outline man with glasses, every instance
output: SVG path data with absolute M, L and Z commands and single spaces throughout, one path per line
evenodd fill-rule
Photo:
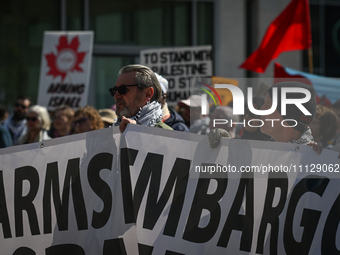
M 118 117 L 118 121 L 114 124 L 119 127 L 122 133 L 126 128 L 127 124 L 135 124 L 158 127 L 166 129 L 172 129 L 162 122 L 162 118 L 163 112 L 158 101 L 161 95 L 161 88 L 156 76 L 150 68 L 142 65 L 129 65 L 122 68 L 119 72 L 119 76 L 114 87 L 109 89 L 111 96 L 116 100 L 116 113 Z
M 31 104 L 31 100 L 29 97 L 25 96 L 19 96 L 16 101 L 13 112 L 5 122 L 5 126 L 9 131 L 12 137 L 13 143 L 15 145 L 17 141 L 20 136 L 25 133 L 27 128 L 26 123 L 26 119 L 25 119 L 27 111 Z

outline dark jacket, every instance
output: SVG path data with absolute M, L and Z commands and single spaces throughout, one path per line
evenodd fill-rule
M 169 118 L 164 121 L 164 123 L 171 127 L 174 130 L 186 132 L 190 132 L 189 128 L 185 125 L 183 118 L 176 112 L 173 109 L 169 108 L 170 116 Z

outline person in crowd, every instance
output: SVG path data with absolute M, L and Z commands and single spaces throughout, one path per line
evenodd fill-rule
M 338 144 L 340 144 L 340 99 L 336 101 L 332 106 L 332 110 L 334 111 L 338 118 L 337 119 L 337 130 L 336 135 L 333 140 L 332 145 L 334 146 Z
M 245 113 L 243 117 L 244 125 L 242 132 L 241 139 L 256 140 L 262 140 L 266 141 L 270 139 L 271 138 L 267 135 L 262 133 L 260 129 L 261 123 L 260 121 L 261 117 L 251 112 L 247 106 L 245 106 Z M 253 96 L 253 107 L 258 110 L 261 108 L 264 103 L 264 99 L 263 98 L 259 96 L 255 96 L 254 98 Z
M 82 133 L 90 131 L 104 128 L 104 124 L 99 113 L 94 107 L 90 106 L 80 107 L 76 112 L 75 111 L 73 125 L 75 133 Z
M 163 122 L 169 126 L 174 130 L 186 132 L 190 132 L 189 128 L 185 124 L 183 119 L 177 112 L 170 108 L 168 108 L 167 99 L 168 82 L 165 78 L 160 75 L 156 73 L 155 73 L 158 80 L 161 86 L 162 93 L 159 102 L 161 104 L 163 112 L 162 122 Z
M 105 128 L 109 127 L 113 125 L 117 119 L 117 116 L 114 110 L 108 108 L 106 109 L 101 109 L 98 111 L 101 116 L 101 120 L 104 122 L 104 126 Z
M 191 95 L 188 99 L 182 100 L 178 103 L 179 110 L 179 114 L 183 117 L 184 120 L 186 125 L 190 128 L 190 132 L 204 135 L 210 132 L 209 127 L 210 119 L 209 115 L 202 115 L 201 112 L 201 95 Z
M 115 86 L 109 89 L 110 94 L 116 100 L 116 112 L 118 119 L 114 126 L 119 126 L 120 131 L 123 132 L 126 128 L 127 124 L 137 124 L 146 126 L 157 127 L 165 129 L 172 129 L 162 121 L 163 112 L 161 106 L 158 102 L 161 95 L 161 88 L 156 76 L 150 68 L 137 64 L 135 65 L 129 65 L 124 67 L 119 71 L 119 75 L 117 80 Z
M 8 147 L 13 145 L 12 138 L 8 130 L 4 126 L 3 124 L 5 119 L 6 119 L 6 112 L 7 112 L 4 106 L 0 104 L 0 148 L 3 148 Z
M 64 136 L 69 135 L 73 133 L 73 129 L 72 124 L 74 116 L 74 111 L 70 106 L 66 105 L 61 105 L 55 109 L 54 113 L 52 126 L 48 133 L 51 138 L 55 138 Z
M 322 147 L 326 148 L 330 148 L 331 144 L 331 140 L 335 137 L 337 130 L 337 123 L 338 119 L 336 114 L 330 109 L 327 107 L 321 105 L 317 105 L 315 119 L 311 122 L 310 126 L 312 133 L 315 142 L 320 143 Z
M 51 122 L 48 111 L 45 107 L 38 105 L 34 105 L 29 108 L 26 115 L 27 127 L 27 129 L 25 133 L 18 139 L 17 144 L 26 144 L 30 143 L 39 142 L 51 139 L 52 138 L 48 135 L 48 131 L 50 127 L 51 123 Z
M 278 101 L 276 110 L 272 113 L 268 115 L 263 115 L 261 118 L 265 124 L 260 128 L 261 132 L 271 137 L 271 141 L 284 142 L 309 145 L 315 143 L 309 126 L 312 120 L 314 119 L 316 111 L 316 92 L 312 86 L 299 82 L 282 82 L 274 85 L 269 89 L 266 95 L 264 103 L 260 110 L 267 110 L 271 108 L 272 104 L 272 94 L 273 88 L 278 88 L 278 95 L 277 97 Z M 311 116 L 305 116 L 295 104 L 287 104 L 286 109 L 286 114 L 283 118 L 281 114 L 281 88 L 291 88 L 295 87 L 307 89 L 311 94 L 311 99 L 302 105 L 311 113 Z M 209 134 L 209 140 L 212 147 L 216 147 L 219 143 L 221 137 L 228 137 L 224 130 L 214 129 Z M 305 94 L 295 92 L 293 93 L 288 93 L 288 98 L 293 99 L 304 98 Z M 284 119 L 290 119 L 296 121 L 284 121 L 284 126 L 281 124 Z M 276 121 L 270 121 L 272 120 L 278 120 Z
M 231 107 L 227 106 L 217 106 L 211 114 L 209 129 L 212 130 L 215 128 L 220 128 L 226 130 L 230 136 L 230 138 L 236 138 L 236 125 L 235 123 L 239 121 L 239 120 L 238 116 L 233 115 L 233 111 Z
M 16 101 L 14 105 L 14 109 L 13 113 L 9 116 L 4 125 L 10 133 L 13 141 L 13 144 L 16 144 L 19 137 L 20 137 L 25 133 L 27 129 L 26 120 L 25 118 L 28 110 L 31 105 L 32 102 L 30 98 L 26 96 L 19 96 Z
M 282 82 L 272 86 L 266 95 L 264 104 L 261 108 L 261 110 L 266 110 L 271 108 L 272 104 L 272 94 L 273 88 L 278 88 L 278 95 L 277 97 L 278 101 L 276 110 L 271 114 L 260 117 L 265 122 L 261 129 L 262 132 L 270 136 L 274 141 L 295 143 L 300 144 L 306 144 L 313 143 L 314 140 L 309 126 L 312 120 L 314 119 L 316 111 L 316 92 L 312 86 L 299 82 Z M 302 105 L 311 113 L 311 116 L 307 116 L 294 104 L 287 104 L 286 109 L 286 114 L 283 118 L 281 114 L 281 88 L 290 88 L 295 87 L 307 89 L 311 94 L 311 99 Z M 294 99 L 305 98 L 304 94 L 295 92 L 287 94 L 290 99 Z M 285 121 L 286 123 L 284 127 L 281 123 L 285 119 L 290 119 L 295 120 L 295 122 Z M 277 119 L 280 121 L 274 121 L 272 125 L 272 121 L 267 121 L 265 120 Z

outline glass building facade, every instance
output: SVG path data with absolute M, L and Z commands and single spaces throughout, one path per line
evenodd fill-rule
M 43 35 L 43 31 L 58 31 L 62 30 L 75 31 L 94 30 L 94 44 L 91 75 L 89 103 L 97 108 L 103 108 L 110 107 L 114 102 L 107 89 L 114 85 L 118 71 L 122 66 L 133 63 L 138 63 L 140 50 L 152 47 L 202 45 L 213 44 L 213 7 L 214 1 L 175 1 L 87 0 L 51 0 L 47 1 L 25 0 L 0 1 L 0 4 L 0 61 L 0 101 L 10 108 L 17 96 L 24 94 L 30 96 L 35 103 L 37 98 Z
M 269 6 L 269 2 L 256 0 L 245 0 L 235 3 L 224 0 L 124 0 L 11 0 L 0 2 L 0 102 L 6 105 L 11 112 L 11 107 L 17 96 L 23 94 L 31 97 L 35 103 L 37 99 L 43 35 L 43 31 L 82 31 L 89 30 L 94 31 L 94 42 L 90 86 L 90 93 L 88 103 L 99 109 L 109 107 L 114 103 L 107 90 L 114 85 L 118 71 L 124 65 L 139 62 L 139 52 L 143 49 L 159 47 L 202 45 L 212 45 L 216 60 L 213 65 L 219 65 L 219 70 L 227 69 L 222 61 L 218 62 L 218 58 L 227 59 L 226 55 L 219 52 L 222 47 L 242 47 L 242 54 L 237 53 L 237 63 L 232 63 L 236 69 L 257 46 L 261 38 L 258 32 L 259 20 L 263 18 L 256 14 L 264 5 Z M 340 15 L 340 2 L 332 0 L 310 0 L 313 45 L 314 73 L 332 77 L 340 77 Z M 227 14 L 233 14 L 233 5 L 242 6 L 236 10 L 244 13 L 236 13 L 242 22 L 233 22 L 232 29 L 241 31 L 245 39 L 235 38 L 237 31 L 224 37 L 225 42 L 217 42 L 216 38 L 222 38 L 219 34 L 223 33 L 222 27 L 231 24 L 222 24 L 227 18 Z M 301 51 L 302 59 L 301 70 L 308 72 L 308 60 L 307 51 Z M 244 71 L 244 77 L 250 77 L 255 75 Z M 268 20 L 266 27 L 273 20 Z M 228 54 L 235 54 L 231 49 Z M 221 75 L 221 72 L 213 75 Z M 278 10 L 282 11 L 281 6 Z

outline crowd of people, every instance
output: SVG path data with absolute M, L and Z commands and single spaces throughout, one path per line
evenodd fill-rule
M 45 107 L 33 104 L 32 100 L 26 96 L 19 96 L 14 104 L 13 112 L 9 115 L 5 108 L 0 105 L 0 148 L 42 141 L 68 135 L 81 133 L 113 126 L 119 126 L 120 131 L 124 132 L 128 124 L 136 124 L 156 127 L 183 132 L 190 132 L 208 136 L 212 147 L 216 147 L 219 143 L 221 137 L 240 139 L 288 142 L 303 144 L 317 143 L 319 147 L 330 149 L 336 149 L 340 147 L 340 99 L 330 107 L 317 105 L 315 100 L 316 94 L 312 86 L 297 82 L 285 82 L 273 85 L 264 98 L 257 96 L 253 97 L 253 108 L 260 110 L 271 109 L 273 88 L 290 87 L 298 87 L 306 89 L 311 92 L 311 99 L 304 105 L 313 115 L 309 118 L 304 118 L 300 110 L 294 105 L 288 105 L 286 119 L 296 120 L 297 125 L 270 125 L 271 122 L 260 120 L 271 119 L 277 119 L 284 122 L 280 109 L 280 100 L 276 110 L 268 116 L 259 116 L 250 111 L 246 104 L 243 116 L 234 116 L 232 106 L 211 106 L 207 115 L 201 115 L 201 96 L 193 95 L 177 103 L 177 107 L 169 108 L 167 101 L 168 81 L 144 65 L 127 65 L 120 70 L 115 86 L 109 89 L 109 93 L 115 100 L 115 105 L 107 108 L 98 110 L 89 105 L 75 110 L 65 104 L 60 106 L 50 113 Z M 228 124 L 216 124 L 215 119 L 228 120 Z M 292 96 L 299 98 L 298 94 Z

